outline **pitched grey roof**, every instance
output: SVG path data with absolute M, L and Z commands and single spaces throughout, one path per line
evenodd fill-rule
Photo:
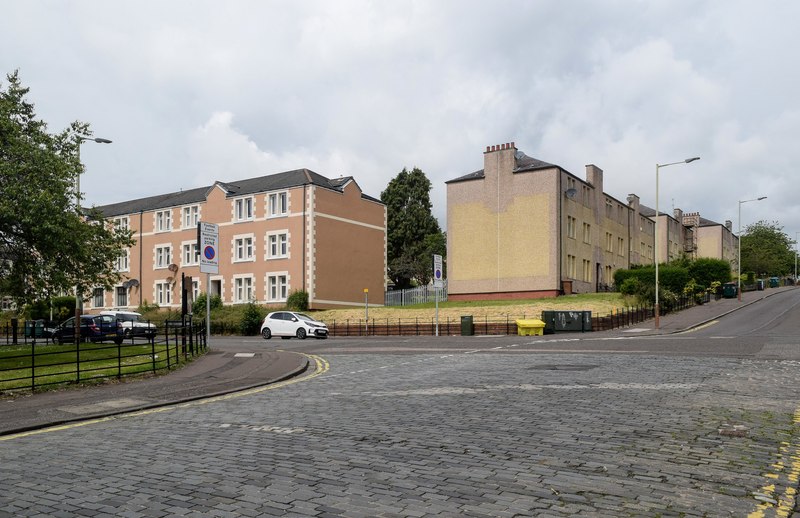
M 515 153 L 515 158 L 516 166 L 513 172 L 520 172 L 551 168 L 560 168 L 559 166 L 545 162 L 535 158 L 526 155 L 523 151 L 517 150 Z
M 554 165 L 526 155 L 523 151 L 516 150 L 515 155 L 515 167 L 512 173 L 517 173 L 552 168 L 557 168 L 561 169 L 560 166 Z M 483 169 L 471 173 L 445 182 L 446 184 L 472 180 L 483 179 L 485 175 Z
M 204 202 L 209 192 L 216 186 L 221 187 L 226 193 L 227 198 L 291 188 L 303 185 L 314 185 L 340 191 L 353 177 L 343 177 L 332 180 L 305 168 L 255 178 L 251 178 L 232 182 L 217 182 L 213 185 L 128 201 L 96 207 L 106 218 L 116 216 Z M 362 198 L 374 201 L 381 202 L 362 193 Z
M 721 224 L 712 220 L 706 219 L 701 216 L 699 219 L 699 226 L 725 226 Z
M 656 212 L 655 209 L 649 207 L 645 205 L 640 203 L 639 208 L 639 213 L 643 216 L 651 218 L 655 216 Z M 663 211 L 662 214 L 664 214 Z

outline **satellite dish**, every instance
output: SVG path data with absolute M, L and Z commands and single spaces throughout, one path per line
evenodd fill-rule
M 169 276 L 171 277 L 168 277 L 164 280 L 168 283 L 172 283 L 173 279 L 173 277 Z
M 128 289 L 131 285 L 131 281 L 126 281 L 122 283 L 122 287 L 126 289 Z
M 136 279 L 132 279 L 128 281 L 129 286 L 131 287 L 135 287 L 139 286 L 139 281 Z
M 173 263 L 168 266 L 168 270 L 169 270 L 172 272 L 177 272 L 178 268 L 178 265 Z
M 573 188 L 572 188 L 565 190 L 565 194 L 568 199 L 573 199 L 575 198 L 577 194 L 577 190 Z

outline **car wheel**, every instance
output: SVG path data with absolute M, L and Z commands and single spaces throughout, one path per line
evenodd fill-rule
M 130 329 L 126 329 L 124 332 L 124 339 L 128 339 L 131 338 L 131 334 L 132 334 Z
M 121 345 L 123 342 L 123 338 L 121 337 L 117 337 L 113 340 L 116 345 Z
M 272 335 L 271 332 L 272 331 L 268 328 L 264 328 L 261 333 L 263 338 L 266 340 L 270 339 Z
M 306 338 L 307 334 L 304 328 L 299 328 L 296 333 L 297 338 L 302 340 Z
M 54 338 L 55 342 L 59 345 L 64 345 L 64 339 L 59 335 Z

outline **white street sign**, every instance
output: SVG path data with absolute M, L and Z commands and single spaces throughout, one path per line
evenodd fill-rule
M 201 222 L 198 225 L 198 245 L 200 264 L 200 273 L 219 274 L 219 252 L 218 248 L 219 242 L 219 227 L 217 224 Z
M 433 273 L 434 287 L 440 288 L 443 287 L 442 259 L 442 255 L 433 255 Z

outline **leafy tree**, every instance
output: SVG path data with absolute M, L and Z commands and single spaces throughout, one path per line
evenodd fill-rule
M 8 85 L 4 88 L 0 82 L 0 193 L 0 277 L 0 293 L 12 297 L 19 306 L 38 300 L 45 300 L 60 292 L 70 292 L 77 287 L 80 292 L 88 293 L 92 287 L 101 286 L 109 289 L 122 278 L 113 265 L 122 251 L 133 244 L 130 232 L 117 231 L 105 223 L 101 215 L 93 209 L 87 211 L 81 208 L 80 195 L 76 196 L 74 185 L 82 169 L 78 156 L 81 138 L 91 134 L 88 124 L 76 121 L 58 134 L 48 134 L 46 123 L 36 118 L 34 106 L 25 99 L 29 89 L 22 86 L 15 71 L 7 76 Z
M 397 288 L 408 288 L 415 282 L 426 285 L 432 278 L 432 254 L 446 254 L 445 236 L 432 212 L 432 205 L 430 199 L 431 183 L 423 171 L 415 167 L 410 172 L 405 168 L 393 179 L 381 194 L 381 200 L 387 207 L 387 247 L 389 275 Z
M 741 271 L 754 271 L 758 277 L 785 275 L 794 270 L 794 259 L 793 242 L 783 231 L 783 227 L 776 222 L 759 221 L 746 227 L 741 237 Z

